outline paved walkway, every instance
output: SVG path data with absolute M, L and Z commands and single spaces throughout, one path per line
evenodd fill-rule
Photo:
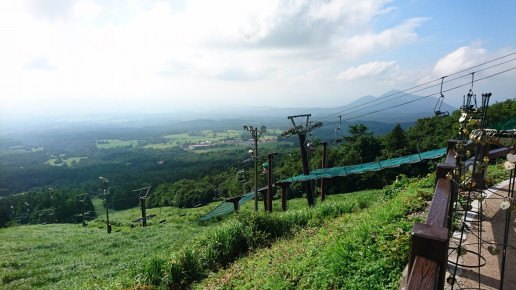
M 502 210 L 499 204 L 503 196 L 507 196 L 508 192 L 509 181 L 507 180 L 486 190 L 488 197 L 482 204 L 482 210 L 484 217 L 482 223 L 474 222 L 469 224 L 470 230 L 464 237 L 463 244 L 467 250 L 466 254 L 460 257 L 457 273 L 457 278 L 458 286 L 454 284 L 453 289 L 499 289 L 500 285 L 502 264 L 504 234 L 507 214 L 510 213 L 508 246 L 505 266 L 504 285 L 503 289 L 516 289 L 516 223 L 516 211 Z M 450 243 L 450 248 L 455 247 L 459 244 L 460 237 L 460 233 L 455 233 Z M 456 261 L 456 251 L 451 251 L 449 261 Z M 479 206 L 477 201 L 473 203 L 473 212 L 477 211 Z M 448 264 L 448 269 L 453 271 L 454 267 L 452 264 Z M 444 289 L 451 289 L 450 285 L 446 285 Z M 486 264 L 482 267 L 474 267 L 480 264 Z M 446 278 L 450 276 L 448 272 Z

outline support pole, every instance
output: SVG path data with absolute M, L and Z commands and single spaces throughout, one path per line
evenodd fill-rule
M 264 190 L 262 190 L 262 195 L 264 207 L 264 211 L 267 211 L 268 209 L 267 196 L 267 192 Z
M 147 224 L 146 223 L 146 213 L 145 200 L 147 199 L 143 198 L 140 198 L 141 203 L 142 217 L 142 224 L 144 228 Z
M 326 168 L 327 149 L 327 142 L 322 142 L 321 144 L 323 145 L 322 160 L 321 168 Z M 321 186 L 320 184 L 321 190 L 321 202 L 324 202 L 325 198 L 324 183 L 325 179 L 323 178 L 321 178 Z
M 107 233 L 110 234 L 111 232 L 111 226 L 109 222 L 108 202 L 107 185 L 109 181 L 105 178 L 103 177 L 99 177 L 103 183 L 104 185 L 105 204 L 106 210 L 106 215 Z
M 258 132 L 257 134 L 258 130 L 256 127 L 252 132 L 252 136 L 254 140 L 254 183 L 255 201 L 254 199 L 255 207 L 255 211 L 258 211 Z
M 287 184 L 285 183 L 281 183 L 281 209 L 282 211 L 286 211 L 286 190 Z
M 255 211 L 258 211 L 258 163 L 259 159 L 258 150 L 258 140 L 265 131 L 266 133 L 266 127 L 261 125 L 260 129 L 254 127 L 249 125 L 243 125 L 244 130 L 246 130 L 250 132 L 252 137 L 254 141 L 254 152 L 251 152 L 253 150 L 250 150 L 250 153 L 251 153 L 255 163 L 254 165 L 255 169 L 254 184 L 254 189 L 255 197 L 254 195 L 255 203 Z
M 303 174 L 305 175 L 309 175 L 310 173 L 308 162 L 307 152 L 305 146 L 306 135 L 300 133 L 299 135 L 298 133 L 300 146 L 302 160 L 303 170 Z M 312 189 L 310 183 L 310 181 L 304 181 L 305 190 L 307 197 L 308 205 L 310 206 L 314 206 L 314 197 L 312 193 Z
M 272 197 L 273 199 L 272 190 L 272 160 L 274 155 L 278 153 L 276 152 L 268 154 L 268 173 L 267 171 L 268 177 L 268 185 L 267 194 L 268 192 L 267 199 L 267 210 L 270 212 L 272 212 Z
M 55 207 L 54 194 L 54 190 L 53 188 L 49 188 L 50 192 L 51 190 L 51 195 L 52 207 L 54 208 L 53 215 L 54 220 L 53 223 L 57 223 L 55 212 Z
M 283 132 L 281 135 L 283 137 L 295 134 L 299 135 L 299 139 L 302 159 L 303 171 L 303 175 L 309 175 L 310 171 L 308 163 L 308 159 L 307 152 L 305 146 L 306 134 L 315 128 L 321 127 L 323 123 L 319 122 L 313 123 L 309 122 L 309 118 L 312 114 L 303 114 L 305 115 L 288 116 L 288 120 L 289 118 L 294 126 L 288 130 Z M 307 200 L 310 207 L 315 205 L 314 197 L 310 181 L 304 181 L 306 196 L 307 194 Z M 305 124 L 296 125 L 294 119 L 302 117 L 306 118 Z
M 85 199 L 81 201 L 82 205 L 82 216 L 81 214 L 82 218 L 82 225 L 85 226 L 84 211 L 84 205 Z

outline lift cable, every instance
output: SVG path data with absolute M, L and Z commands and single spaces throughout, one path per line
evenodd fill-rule
M 418 101 L 429 97 L 439 95 L 439 92 L 431 94 L 412 100 L 399 104 L 369 112 L 356 116 L 345 119 L 342 121 L 346 121 L 362 117 L 380 112 L 394 108 Z M 473 82 L 477 82 L 483 80 L 505 73 L 512 70 L 516 69 L 516 67 L 513 67 L 490 75 L 489 75 L 485 77 L 474 80 Z M 468 81 L 468 82 L 448 89 L 443 91 L 444 92 L 448 92 L 471 84 L 472 83 Z M 334 121 L 332 122 L 324 123 L 323 127 L 324 126 L 330 125 L 338 123 L 338 121 Z
M 398 98 L 421 91 L 440 85 L 438 84 L 427 86 L 429 84 L 434 83 L 442 79 L 443 78 L 439 78 L 416 86 L 390 94 L 362 104 L 355 106 L 357 107 L 350 108 L 334 113 L 332 113 L 326 116 L 319 118 L 319 121 L 330 118 L 341 113 L 353 110 L 363 110 L 358 108 L 374 103 L 378 102 L 384 99 L 390 98 L 397 95 L 402 94 L 404 95 L 396 97 L 392 99 Z M 514 51 L 513 53 L 488 61 L 454 73 L 448 75 L 447 78 L 458 74 L 487 64 L 510 56 L 516 54 Z M 480 72 L 491 68 L 505 64 L 510 62 L 516 60 L 516 58 L 512 58 L 512 59 L 499 63 L 493 65 L 476 71 L 476 72 Z M 453 81 L 470 75 L 472 73 L 468 73 L 468 74 L 454 78 L 448 80 L 447 82 Z M 425 86 L 424 88 L 415 91 L 411 91 L 411 90 Z M 379 104 L 374 104 L 374 106 Z M 385 101 L 381 103 L 385 103 Z
M 439 94 L 440 93 L 435 93 L 433 94 L 427 95 L 414 100 L 408 101 L 404 103 L 396 105 L 394 105 L 390 107 L 369 112 L 366 113 L 361 115 L 348 118 L 343 121 L 347 121 L 350 120 L 369 115 L 383 111 L 397 107 L 398 107 L 411 103 Z M 500 74 L 502 74 L 512 70 L 516 69 L 516 67 L 512 67 L 512 68 L 499 72 L 493 74 L 476 80 L 473 82 L 476 82 L 490 78 Z M 443 91 L 444 92 L 448 92 L 471 84 L 470 83 L 469 81 L 468 83 L 462 84 Z

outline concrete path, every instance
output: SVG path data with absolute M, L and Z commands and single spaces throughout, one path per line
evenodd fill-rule
M 508 245 L 506 253 L 506 257 L 504 281 L 504 285 L 503 289 L 516 289 L 516 210 L 513 211 L 501 209 L 500 202 L 503 197 L 507 197 L 509 184 L 508 180 L 484 191 L 489 195 L 480 206 L 479 202 L 474 202 L 472 212 L 476 212 L 481 206 L 481 212 L 483 212 L 483 219 L 481 223 L 478 222 L 479 218 L 477 215 L 474 219 L 469 215 L 468 220 L 475 220 L 468 224 L 470 231 L 463 236 L 463 244 L 467 252 L 459 258 L 459 266 L 457 272 L 457 284 L 453 285 L 453 289 L 499 289 L 501 278 L 504 234 L 507 223 L 509 232 Z M 459 244 L 461 234 L 456 232 L 453 237 L 450 243 L 450 248 L 455 247 Z M 450 250 L 449 261 L 456 262 L 456 251 Z M 449 262 L 448 269 L 452 271 L 456 267 Z M 509 223 L 506 222 L 508 212 L 510 214 Z M 446 285 L 444 289 L 451 289 L 451 285 Z M 451 274 L 447 273 L 447 279 Z M 484 265 L 479 268 L 478 265 Z

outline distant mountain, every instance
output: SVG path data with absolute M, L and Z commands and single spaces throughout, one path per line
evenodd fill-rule
M 349 124 L 366 123 L 370 128 L 378 126 L 377 133 L 381 133 L 391 125 L 399 123 L 406 126 L 413 124 L 419 118 L 434 116 L 434 107 L 437 102 L 437 97 L 425 97 L 408 94 L 398 91 L 391 91 L 378 97 L 370 96 L 364 96 L 347 105 L 329 108 L 311 107 L 300 108 L 286 107 L 231 105 L 220 108 L 189 110 L 179 110 L 174 112 L 154 114 L 149 113 L 135 114 L 123 114 L 108 116 L 103 114 L 93 115 L 78 115 L 63 117 L 56 119 L 43 119 L 36 121 L 24 122 L 20 119 L 10 123 L 4 122 L 0 129 L 0 137 L 3 133 L 20 131 L 24 128 L 29 128 L 34 131 L 53 129 L 88 130 L 102 130 L 106 128 L 146 128 L 153 127 L 157 129 L 188 129 L 192 130 L 220 128 L 233 129 L 241 128 L 241 124 L 260 125 L 285 129 L 291 126 L 288 116 L 306 114 L 312 114 L 311 120 L 321 120 L 325 122 L 338 122 L 338 115 L 342 116 L 342 127 L 346 129 Z M 440 110 L 452 112 L 455 108 L 443 102 Z M 385 129 L 380 123 L 386 124 Z M 380 126 L 372 125 L 375 123 Z
M 374 121 L 388 123 L 413 122 L 420 118 L 435 116 L 434 109 L 438 100 L 436 97 L 426 97 L 403 93 L 405 92 L 393 90 L 378 97 L 368 96 L 363 97 L 345 106 L 337 107 L 331 109 L 337 116 L 342 114 L 342 119 L 354 123 L 358 121 Z M 443 102 L 439 110 L 451 112 L 457 109 L 448 104 Z M 318 116 L 314 116 L 316 119 Z
M 370 96 L 365 96 L 358 99 L 349 104 L 342 106 L 327 108 L 282 108 L 266 106 L 244 107 L 246 106 L 225 109 L 216 112 L 202 112 L 203 118 L 213 118 L 218 120 L 227 119 L 240 119 L 255 120 L 259 122 L 285 122 L 288 115 L 311 114 L 313 120 L 322 119 L 329 115 L 334 115 L 333 119 L 337 121 L 340 114 L 343 120 L 347 120 L 351 123 L 355 123 L 363 121 L 373 121 L 387 123 L 414 122 L 419 118 L 434 116 L 434 108 L 438 100 L 435 96 L 427 97 L 403 93 L 405 92 L 393 90 L 378 97 Z M 451 112 L 457 109 L 444 102 L 439 110 Z M 195 117 L 192 113 L 189 117 Z

